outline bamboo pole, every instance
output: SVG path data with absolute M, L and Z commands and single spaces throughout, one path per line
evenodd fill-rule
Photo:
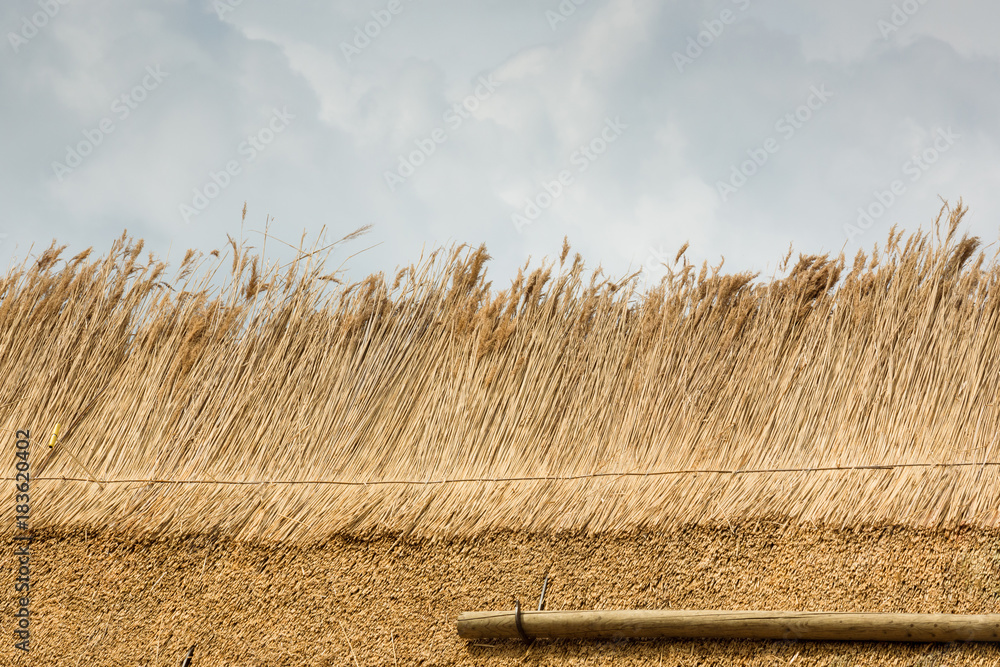
M 781 611 L 596 610 L 592 611 L 521 611 L 521 625 L 528 638 L 547 638 L 598 639 L 651 637 L 890 641 L 909 642 L 1000 641 L 1000 614 L 966 615 L 946 614 L 797 612 Z M 457 628 L 460 637 L 466 639 L 493 639 L 520 638 L 513 611 L 465 612 L 458 617 Z

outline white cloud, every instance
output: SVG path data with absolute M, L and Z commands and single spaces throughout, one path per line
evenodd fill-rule
M 253 227 L 272 214 L 274 234 L 294 240 L 327 224 L 333 236 L 373 222 L 375 231 L 356 247 L 382 242 L 351 262 L 356 274 L 414 261 L 422 243 L 487 242 L 498 284 L 530 255 L 557 254 L 564 233 L 589 262 L 617 276 L 640 265 L 649 247 L 673 250 L 690 239 L 689 260 L 767 271 L 792 242 L 801 252 L 839 251 L 846 241 L 843 230 L 940 127 L 953 126 L 963 139 L 922 175 L 862 239 L 865 246 L 882 240 L 892 222 L 925 227 L 937 212 L 938 196 L 963 196 L 974 212 L 969 228 L 991 242 L 996 236 L 1000 90 L 995 87 L 998 53 L 991 31 L 999 10 L 984 2 L 945 3 L 929 0 L 890 39 L 882 39 L 876 22 L 893 7 L 853 1 L 836 5 L 754 2 L 680 74 L 671 56 L 733 1 L 678 7 L 642 0 L 585 3 L 553 32 L 545 16 L 557 1 L 409 4 L 362 54 L 348 62 L 338 46 L 384 2 L 241 4 L 221 22 L 207 3 L 154 3 L 69 5 L 23 49 L 0 60 L 0 79 L 10 102 L 0 110 L 9 138 L 0 157 L 0 194 L 7 208 L 0 260 L 57 236 L 71 245 L 104 247 L 126 227 L 164 253 L 169 244 L 213 249 L 239 230 L 239 210 L 247 199 Z M 155 62 L 172 75 L 65 183 L 56 183 L 50 164 Z M 239 144 L 262 126 L 274 106 L 289 106 L 297 120 L 190 225 L 183 225 L 176 208 L 238 153 Z M 826 83 L 835 94 L 728 202 L 719 200 L 715 183 L 774 131 L 774 120 L 800 105 L 810 86 Z M 570 162 L 573 152 L 597 135 L 608 118 L 620 117 L 629 128 L 520 235 L 510 216 Z M 394 193 L 383 176 L 443 121 L 443 114 L 490 74 L 501 83 Z M 35 3 L 16 1 L 0 12 L 0 24 L 10 29 Z

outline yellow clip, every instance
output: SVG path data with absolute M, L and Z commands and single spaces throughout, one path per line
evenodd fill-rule
M 58 422 L 55 427 L 51 438 L 49 444 L 49 448 L 52 449 L 56 443 L 60 427 Z

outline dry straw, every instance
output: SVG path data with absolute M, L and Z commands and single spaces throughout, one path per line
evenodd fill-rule
M 64 261 L 57 246 L 9 271 L 0 284 L 0 402 L 7 433 L 30 426 L 37 444 L 61 421 L 65 430 L 54 451 L 39 445 L 33 453 L 32 525 L 38 529 L 108 528 L 125 533 L 167 534 L 212 531 L 248 538 L 313 540 L 339 533 L 406 531 L 428 536 L 462 536 L 495 529 L 603 531 L 770 518 L 836 524 L 997 525 L 1000 503 L 998 297 L 996 255 L 987 266 L 977 238 L 955 238 L 964 210 L 960 203 L 935 223 L 937 237 L 890 233 L 885 249 L 854 257 L 801 256 L 785 278 L 755 285 L 753 276 L 682 264 L 654 288 L 641 293 L 633 276 L 616 282 L 584 274 L 583 260 L 565 245 L 557 262 L 522 270 L 507 290 L 497 291 L 485 280 L 486 248 L 440 250 L 387 281 L 381 274 L 344 286 L 325 267 L 333 248 L 312 250 L 285 267 L 269 268 L 232 239 L 226 256 L 187 253 L 175 276 L 124 234 L 105 257 L 93 261 L 88 251 Z M 230 272 L 218 294 L 210 287 L 218 269 Z M 4 526 L 13 526 L 13 505 L 4 503 Z

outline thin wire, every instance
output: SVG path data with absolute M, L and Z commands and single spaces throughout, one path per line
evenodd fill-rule
M 690 469 L 642 472 L 610 472 L 560 476 L 481 477 L 477 478 L 459 478 L 435 480 L 383 480 L 361 481 L 335 480 L 209 480 L 131 479 L 97 480 L 88 478 L 58 477 L 35 477 L 32 481 L 59 481 L 110 484 L 206 484 L 229 485 L 309 485 L 371 486 L 384 485 L 426 485 L 468 483 L 492 483 L 550 481 L 567 481 L 606 477 L 643 477 L 677 475 L 722 474 L 734 475 L 879 470 L 890 470 L 904 468 L 940 468 L 1000 466 L 1000 462 L 981 462 L 876 464 L 853 466 L 836 466 L 801 468 L 735 469 Z M 14 481 L 14 477 L 3 477 L 3 481 Z

